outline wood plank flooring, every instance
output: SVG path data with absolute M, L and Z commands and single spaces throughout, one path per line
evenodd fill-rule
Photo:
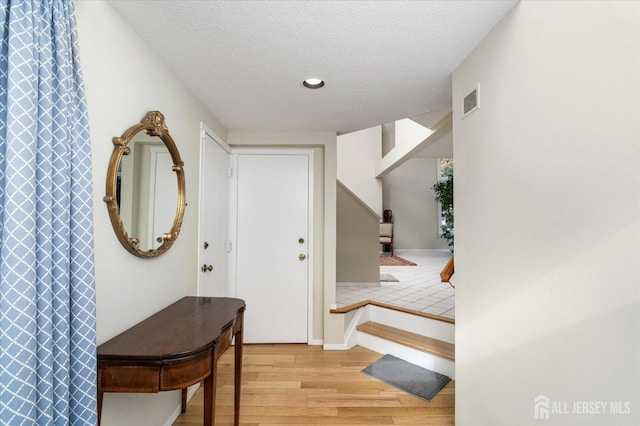
M 321 346 L 295 345 L 244 345 L 243 378 L 240 422 L 242 426 L 278 425 L 435 425 L 455 425 L 455 384 L 453 380 L 429 403 L 424 401 L 362 373 L 362 369 L 383 355 L 358 346 L 348 351 L 323 351 Z M 233 350 L 228 350 L 219 361 L 218 372 L 215 425 L 233 425 Z M 178 417 L 173 426 L 202 425 L 203 398 L 201 387 L 188 404 L 187 412 Z

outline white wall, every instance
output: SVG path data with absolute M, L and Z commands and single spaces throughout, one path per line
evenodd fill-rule
M 450 146 L 450 138 L 446 134 L 451 128 L 451 119 L 450 108 L 445 108 L 396 121 L 392 128 L 388 123 L 384 127 L 384 150 L 385 154 L 375 166 L 375 176 L 381 178 L 385 176 L 393 170 L 434 144 L 446 146 Z M 393 137 L 387 133 L 392 129 L 394 133 Z M 389 149 L 392 143 L 393 147 Z
M 382 181 L 376 178 L 375 167 L 382 157 L 382 125 L 338 136 L 337 141 L 337 178 L 349 191 L 360 199 L 378 218 L 382 218 Z
M 197 259 L 197 239 L 199 131 L 200 120 L 224 138 L 228 132 L 187 90 L 179 80 L 105 1 L 78 1 L 76 7 L 81 61 L 84 75 L 91 131 L 94 181 L 95 258 L 96 266 L 97 318 L 97 340 L 100 344 L 185 295 L 196 295 Z M 103 199 L 108 162 L 113 148 L 112 138 L 120 135 L 130 126 L 139 122 L 148 110 L 160 110 L 165 116 L 167 125 L 185 163 L 187 207 L 181 234 L 169 251 L 156 259 L 142 259 L 133 256 L 122 247 L 114 234 Z M 180 395 L 178 391 L 155 394 L 105 394 L 102 425 L 162 425 L 179 405 Z
M 394 225 L 394 249 L 448 249 L 447 241 L 440 238 L 438 231 L 438 206 L 434 199 L 435 193 L 431 188 L 437 181 L 438 168 L 437 159 L 429 158 L 413 158 L 392 171 L 383 178 L 384 198 L 384 209 L 392 210 Z
M 518 4 L 453 73 L 454 137 L 456 220 L 456 424 L 463 426 L 532 425 L 640 425 L 640 154 L 640 117 L 638 111 L 640 86 L 640 2 L 545 2 L 525 1 Z M 549 421 L 534 420 L 534 398 L 540 395 L 550 398 L 550 409 L 567 407 L 568 414 L 551 413 Z M 459 107 L 462 98 L 480 83 L 480 109 L 461 120 Z M 605 403 L 605 414 L 573 414 L 574 402 Z M 611 401 L 629 402 L 630 414 L 610 414 Z

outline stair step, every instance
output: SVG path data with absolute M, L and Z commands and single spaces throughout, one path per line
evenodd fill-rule
M 394 342 L 425 352 L 432 353 L 451 360 L 455 362 L 455 345 L 447 342 L 403 330 L 378 323 L 372 321 L 368 321 L 355 327 L 359 331 Z

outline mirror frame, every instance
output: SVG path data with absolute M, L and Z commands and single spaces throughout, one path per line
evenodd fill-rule
M 134 125 L 129 128 L 119 137 L 114 137 L 112 140 L 114 147 L 108 166 L 106 182 L 106 194 L 103 199 L 106 203 L 111 223 L 119 241 L 128 251 L 136 256 L 144 258 L 153 258 L 165 253 L 172 245 L 178 236 L 182 225 L 186 203 L 186 196 L 184 166 L 182 159 L 165 123 L 164 115 L 157 111 L 149 111 L 139 124 Z M 123 155 L 129 155 L 131 151 L 128 145 L 132 138 L 141 131 L 145 131 L 150 136 L 158 136 L 167 148 L 173 161 L 172 171 L 176 173 L 178 189 L 178 198 L 175 218 L 171 230 L 162 236 L 163 240 L 162 244 L 156 249 L 140 250 L 140 240 L 136 237 L 129 237 L 120 217 L 116 196 L 118 169 Z

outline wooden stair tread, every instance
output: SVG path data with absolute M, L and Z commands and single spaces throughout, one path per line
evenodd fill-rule
M 410 347 L 425 352 L 432 353 L 451 360 L 455 361 L 455 345 L 447 342 L 425 336 L 371 321 L 369 321 L 357 326 L 356 329 L 359 331 Z
M 420 317 L 438 321 L 453 324 L 455 324 L 455 319 L 450 318 L 417 311 L 402 307 L 395 306 L 393 305 L 372 300 L 365 300 L 346 306 L 330 310 L 330 313 L 335 314 L 344 314 L 361 308 L 370 305 L 379 307 Z

